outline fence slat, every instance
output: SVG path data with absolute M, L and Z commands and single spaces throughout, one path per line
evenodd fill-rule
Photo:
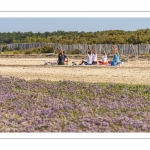
M 79 49 L 83 55 L 85 52 L 88 46 L 87 44 L 79 44 L 65 45 L 54 43 L 12 43 L 14 44 L 10 44 L 0 45 L 0 51 L 4 50 L 3 49 L 3 46 L 7 46 L 9 50 L 13 50 L 17 48 L 19 48 L 21 50 L 25 49 L 41 47 L 46 44 L 54 47 L 54 49 L 59 48 L 61 46 L 64 51 L 70 51 L 75 49 Z M 117 44 L 116 47 L 117 47 L 120 54 L 133 55 L 140 55 L 146 53 L 150 53 L 150 44 L 134 44 L 136 45 L 129 44 L 131 45 L 123 44 Z M 104 49 L 108 55 L 112 53 L 112 44 L 92 44 L 94 45 L 89 45 L 91 50 L 92 49 L 95 47 L 96 47 L 98 55 L 99 54 L 101 54 Z

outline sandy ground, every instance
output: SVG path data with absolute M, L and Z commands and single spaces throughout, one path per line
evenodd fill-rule
M 0 75 L 9 77 L 10 76 L 18 77 L 23 78 L 27 80 L 37 79 L 41 79 L 54 81 L 67 80 L 77 81 L 94 82 L 111 82 L 118 83 L 139 84 L 146 84 L 150 85 L 150 61 L 148 60 L 129 60 L 129 62 L 125 62 L 122 66 L 113 67 L 107 66 L 102 66 L 98 65 L 94 66 L 71 66 L 71 62 L 75 62 L 79 65 L 80 60 L 74 59 L 70 59 L 70 64 L 67 66 L 44 66 L 45 61 L 46 62 L 56 62 L 57 58 L 0 58 Z

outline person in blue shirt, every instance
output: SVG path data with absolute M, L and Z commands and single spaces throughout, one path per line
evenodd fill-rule
M 113 56 L 113 60 L 111 60 L 116 62 L 116 63 L 120 62 L 119 57 L 119 53 L 117 49 L 116 49 Z
M 120 61 L 119 56 L 120 58 L 118 50 L 115 45 L 114 47 L 113 45 L 113 60 L 110 62 L 111 66 L 116 66 Z

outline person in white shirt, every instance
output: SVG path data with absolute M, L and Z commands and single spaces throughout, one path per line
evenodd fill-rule
M 93 51 L 92 58 L 92 63 L 93 65 L 97 64 L 97 52 L 95 46 Z
M 86 65 L 92 65 L 92 53 L 93 52 L 89 51 L 87 53 L 87 60 Z
M 86 51 L 87 61 L 84 61 L 82 58 L 82 62 L 78 65 L 86 64 L 84 65 L 92 65 L 92 52 L 89 47 L 88 45 L 88 49 Z
M 102 65 L 104 65 L 108 63 L 107 60 L 107 56 L 105 51 L 103 51 L 102 56 L 102 61 L 100 61 L 98 62 Z

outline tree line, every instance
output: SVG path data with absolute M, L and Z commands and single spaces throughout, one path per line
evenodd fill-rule
M 46 42 L 62 44 L 70 45 L 73 44 L 91 44 L 89 45 L 96 44 L 150 44 L 150 29 L 148 28 L 144 29 L 139 29 L 135 31 L 114 30 L 110 30 L 91 32 L 87 32 L 81 31 L 83 32 L 73 31 L 69 31 L 69 32 L 58 30 L 60 31 L 49 32 L 39 33 L 41 32 L 35 33 L 31 32 L 5 32 L 1 33 L 0 31 L 0 44 L 4 44 L 21 43 L 33 43 Z

